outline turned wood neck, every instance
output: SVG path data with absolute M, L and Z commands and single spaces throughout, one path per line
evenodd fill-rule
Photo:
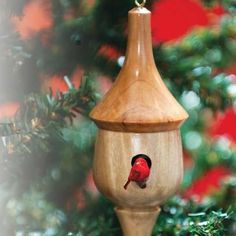
M 150 27 L 151 12 L 146 9 L 147 8 L 142 7 L 138 7 L 129 11 L 128 20 L 128 41 L 126 53 L 126 59 L 123 67 L 130 66 L 134 67 L 137 66 L 139 70 L 146 69 L 147 64 L 155 66 L 152 47 L 151 26 Z
M 146 211 L 130 209 L 115 208 L 115 210 L 119 220 L 122 227 L 123 235 L 126 236 L 151 236 L 152 231 L 155 223 L 160 212 L 160 208 L 158 207 L 154 209 L 147 209 Z

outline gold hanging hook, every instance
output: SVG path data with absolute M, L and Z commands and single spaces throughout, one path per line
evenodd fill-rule
M 135 5 L 136 3 L 137 7 L 144 7 L 146 3 L 146 0 L 143 0 L 142 3 L 138 3 L 140 2 L 137 0 L 135 0 Z

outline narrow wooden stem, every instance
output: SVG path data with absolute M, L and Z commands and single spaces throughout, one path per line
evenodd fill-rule
M 150 236 L 152 232 L 153 228 L 154 225 L 160 212 L 160 208 L 158 206 L 157 208 L 142 210 L 144 209 L 137 209 L 119 208 L 115 208 L 116 213 L 120 222 L 123 232 L 123 236 Z
M 135 8 L 130 11 L 129 10 L 128 27 L 128 33 L 129 31 L 126 58 L 124 66 L 134 65 L 135 64 L 137 65 L 139 69 L 142 68 L 147 68 L 147 63 L 148 65 L 152 64 L 153 68 L 155 65 L 152 48 L 151 30 L 150 25 L 150 19 L 151 15 L 149 11 L 145 8 Z

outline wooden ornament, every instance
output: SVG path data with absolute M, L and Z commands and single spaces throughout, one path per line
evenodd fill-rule
M 113 86 L 103 99 L 92 111 L 90 116 L 95 122 L 99 128 L 95 148 L 95 155 L 93 169 L 95 183 L 100 191 L 107 197 L 116 204 L 116 212 L 119 219 L 125 236 L 146 236 L 151 235 L 153 226 L 160 211 L 159 206 L 163 202 L 177 191 L 182 180 L 183 169 L 182 158 L 182 148 L 179 127 L 188 116 L 183 108 L 178 103 L 168 90 L 162 80 L 156 68 L 153 56 L 150 25 L 150 11 L 141 6 L 129 11 L 128 24 L 128 43 L 125 62 Z M 127 181 L 134 159 L 138 155 L 142 155 L 148 158 L 151 164 L 150 171 L 150 175 L 146 181 L 144 187 L 134 181 L 130 183 L 129 187 L 125 190 L 124 185 Z

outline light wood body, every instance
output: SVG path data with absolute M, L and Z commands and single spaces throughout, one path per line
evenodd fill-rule
M 165 201 L 177 191 L 182 180 L 183 167 L 182 160 L 182 148 L 179 130 L 155 133 L 127 133 L 104 130 L 99 129 L 95 149 L 95 155 L 93 169 L 94 178 L 96 185 L 101 192 L 118 206 L 116 210 L 119 219 L 125 236 L 147 236 L 151 235 L 152 229 L 160 210 L 159 205 Z M 138 154 L 145 154 L 150 158 L 152 163 L 151 172 L 145 189 L 141 189 L 136 183 L 132 182 L 126 191 L 123 187 L 128 178 L 131 167 L 131 159 Z
M 96 185 L 101 192 L 115 203 L 119 207 L 136 209 L 141 208 L 143 209 L 156 207 L 177 191 L 181 182 L 183 169 L 182 158 L 182 149 L 180 136 L 178 130 L 155 133 L 130 133 L 116 132 L 104 130 L 99 130 L 95 148 L 95 154 L 93 172 Z M 147 182 L 147 187 L 143 189 L 133 182 L 130 185 L 126 191 L 123 187 L 128 178 L 131 167 L 131 159 L 138 154 L 146 154 L 152 161 L 151 173 Z

